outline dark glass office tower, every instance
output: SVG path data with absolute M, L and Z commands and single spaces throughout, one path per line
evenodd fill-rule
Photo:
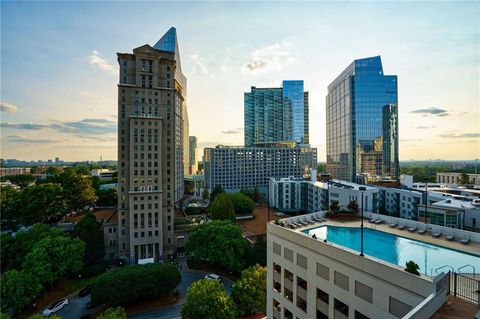
M 380 56 L 353 61 L 328 87 L 328 94 L 326 99 L 327 170 L 334 178 L 351 181 L 377 180 L 381 178 L 392 178 L 398 180 L 399 176 L 398 153 L 398 111 L 397 76 L 391 75 L 384 75 Z
M 260 88 L 252 87 L 250 92 L 246 92 L 244 96 L 245 146 L 253 146 L 258 143 L 285 141 L 294 141 L 298 143 L 309 144 L 308 105 L 308 92 L 304 92 L 304 85 L 303 81 L 283 81 L 281 88 Z

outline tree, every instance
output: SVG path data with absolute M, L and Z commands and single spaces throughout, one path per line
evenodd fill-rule
M 221 186 L 222 185 L 216 185 L 212 191 L 210 195 L 210 203 L 212 204 L 217 196 L 217 195 L 225 193 L 225 192 Z
M 103 224 L 98 222 L 93 214 L 89 213 L 81 219 L 76 225 L 74 231 L 75 235 L 83 241 L 86 245 L 84 257 L 84 263 L 87 265 L 92 265 L 96 263 L 103 258 L 105 254 Z
M 465 184 L 469 184 L 469 178 L 467 173 L 461 173 L 460 179 L 459 183 L 465 185 Z
M 202 193 L 202 196 L 203 200 L 207 200 L 209 197 L 209 192 L 207 188 L 205 188 Z
M 238 272 L 244 267 L 245 261 L 245 256 L 247 248 L 247 242 L 243 236 L 240 228 L 228 221 L 213 221 L 213 222 L 201 224 L 193 229 L 190 234 L 186 246 L 187 251 L 193 254 L 193 258 L 198 261 L 206 261 L 211 264 L 218 264 L 232 271 Z
M 95 193 L 95 190 L 92 185 L 92 181 L 89 177 L 80 175 L 71 170 L 67 170 L 60 175 L 60 179 L 63 186 L 64 196 L 68 203 L 71 210 L 76 210 L 83 209 L 87 205 L 93 205 L 98 198 Z
M 9 234 L 2 233 L 1 241 L 2 245 L 1 254 L 1 259 L 2 267 L 20 269 L 25 257 L 33 248 L 36 243 L 47 237 L 51 238 L 59 236 L 65 236 L 65 233 L 57 229 L 44 224 L 35 224 L 29 230 L 18 232 L 14 238 Z
M 260 202 L 262 196 L 261 195 L 258 189 L 258 188 L 255 187 L 252 194 L 252 200 L 257 203 Z
M 249 197 L 241 193 L 235 193 L 231 194 L 226 194 L 226 196 L 231 200 L 236 215 L 247 215 L 252 213 L 255 206 L 255 204 L 253 200 Z
M 176 266 L 168 263 L 154 263 L 145 265 L 132 265 L 116 269 L 105 273 L 99 277 L 91 295 L 92 302 L 96 305 L 105 304 L 108 306 L 115 306 L 122 305 L 141 300 L 148 300 L 169 294 L 177 288 L 181 280 L 181 276 L 179 271 Z
M 19 202 L 18 198 L 19 192 L 12 187 L 7 186 L 5 187 L 0 187 L 0 208 L 2 225 L 15 229 L 19 223 L 18 214 Z
M 340 209 L 339 204 L 339 202 L 335 200 L 333 201 L 332 201 L 330 205 L 330 209 L 332 212 L 336 212 Z
M 114 187 L 106 190 L 97 190 L 96 194 L 97 194 L 98 199 L 96 204 L 98 205 L 96 206 L 107 206 L 112 207 L 110 206 L 115 206 L 117 202 L 117 191 Z
M 120 307 L 116 307 L 118 308 L 107 308 L 101 315 L 96 318 L 98 319 L 127 319 L 126 313 L 124 308 Z
M 236 282 L 233 286 L 231 295 L 234 302 L 240 315 L 243 316 L 251 315 L 260 312 L 265 312 L 266 298 L 266 285 L 267 269 L 258 265 L 258 264 L 243 271 L 242 272 L 241 279 Z
M 358 214 L 359 212 L 359 208 L 358 204 L 356 200 L 351 200 L 348 205 L 347 208 L 354 214 Z
M 181 310 L 182 318 L 187 319 L 195 319 L 199 318 L 210 319 L 232 319 L 237 318 L 235 306 L 231 298 L 226 294 L 224 286 L 217 281 L 203 279 L 193 283 L 188 289 L 186 301 L 183 305 Z
M 319 165 L 318 163 L 317 169 L 317 173 L 321 173 L 326 172 L 326 164 L 322 163 L 320 163 Z
M 261 266 L 266 266 L 267 246 L 266 240 L 264 235 L 258 235 L 255 242 L 248 247 L 247 252 L 247 265 L 254 266 L 252 265 L 258 264 Z
M 419 270 L 420 269 L 418 264 L 417 264 L 413 261 L 408 261 L 407 263 L 406 261 L 406 266 L 405 271 L 416 275 L 420 275 Z
M 35 185 L 27 187 L 20 192 L 18 200 L 22 205 L 18 205 L 20 218 L 21 222 L 27 225 L 31 225 L 35 223 L 51 223 L 60 220 L 68 211 L 68 204 L 64 197 L 62 187 L 58 184 L 49 183 L 45 184 Z
M 35 181 L 35 179 L 32 175 L 28 174 L 21 174 L 19 175 L 5 176 L 0 179 L 3 181 L 7 181 L 7 180 L 21 188 L 24 188 L 28 186 L 33 182 Z
M 34 276 L 42 284 L 51 284 L 59 278 L 66 278 L 67 273 L 73 273 L 82 269 L 83 265 L 82 261 L 85 248 L 85 243 L 79 239 L 60 236 L 48 237 L 44 238 L 35 244 L 30 252 L 26 256 L 22 266 L 23 270 Z
M 15 313 L 22 310 L 25 306 L 30 304 L 38 295 L 42 290 L 42 285 L 37 281 L 35 277 L 25 271 L 9 270 L 2 277 L 1 292 L 2 310 L 8 312 L 9 310 Z
M 227 194 L 224 193 L 217 195 L 210 209 L 210 213 L 213 220 L 222 220 L 235 221 L 235 212 L 234 207 L 232 202 Z

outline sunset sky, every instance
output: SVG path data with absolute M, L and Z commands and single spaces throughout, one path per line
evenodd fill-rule
M 400 160 L 421 159 L 474 159 L 480 157 L 480 43 L 480 2 L 342 2 L 284 2 L 280 3 L 226 2 L 199 3 L 195 2 L 158 3 L 146 2 L 46 2 L 22 3 L 1 1 L 1 157 L 27 160 L 59 157 L 64 160 L 87 160 L 116 159 L 116 133 L 118 69 L 116 52 L 128 52 L 144 44 L 152 45 L 172 26 L 177 27 L 182 67 L 188 82 L 188 104 L 191 135 L 197 135 L 201 147 L 223 144 L 243 144 L 243 93 L 250 90 L 250 86 L 280 86 L 283 80 L 305 80 L 305 89 L 310 92 L 310 135 L 313 146 L 318 148 L 319 160 L 325 161 L 325 99 L 328 84 L 355 59 L 381 54 L 385 74 L 398 75 L 399 108 Z

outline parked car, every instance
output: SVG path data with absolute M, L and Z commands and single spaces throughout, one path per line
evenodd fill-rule
M 212 273 L 205 275 L 204 279 L 211 280 L 215 280 L 221 282 L 221 279 L 219 275 Z
M 63 298 L 58 300 L 42 311 L 43 316 L 48 317 L 52 315 L 61 309 L 68 305 L 68 300 L 67 298 Z
M 83 297 L 88 295 L 91 294 L 92 290 L 94 289 L 95 285 L 91 284 L 93 285 L 90 285 L 86 287 L 79 291 L 78 295 L 79 297 Z

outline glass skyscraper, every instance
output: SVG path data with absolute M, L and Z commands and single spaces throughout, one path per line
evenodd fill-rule
M 398 151 L 398 112 L 397 75 L 384 75 L 380 56 L 377 56 L 353 61 L 328 87 L 328 94 L 326 99 L 327 170 L 334 178 L 349 181 L 377 180 L 381 178 L 392 178 L 398 180 L 399 176 Z
M 244 93 L 245 146 L 253 146 L 257 143 L 273 142 L 280 141 L 294 141 L 298 143 L 309 144 L 308 105 L 308 92 L 304 92 L 304 86 L 303 81 L 283 81 L 281 88 L 261 88 L 251 87 L 251 92 Z

